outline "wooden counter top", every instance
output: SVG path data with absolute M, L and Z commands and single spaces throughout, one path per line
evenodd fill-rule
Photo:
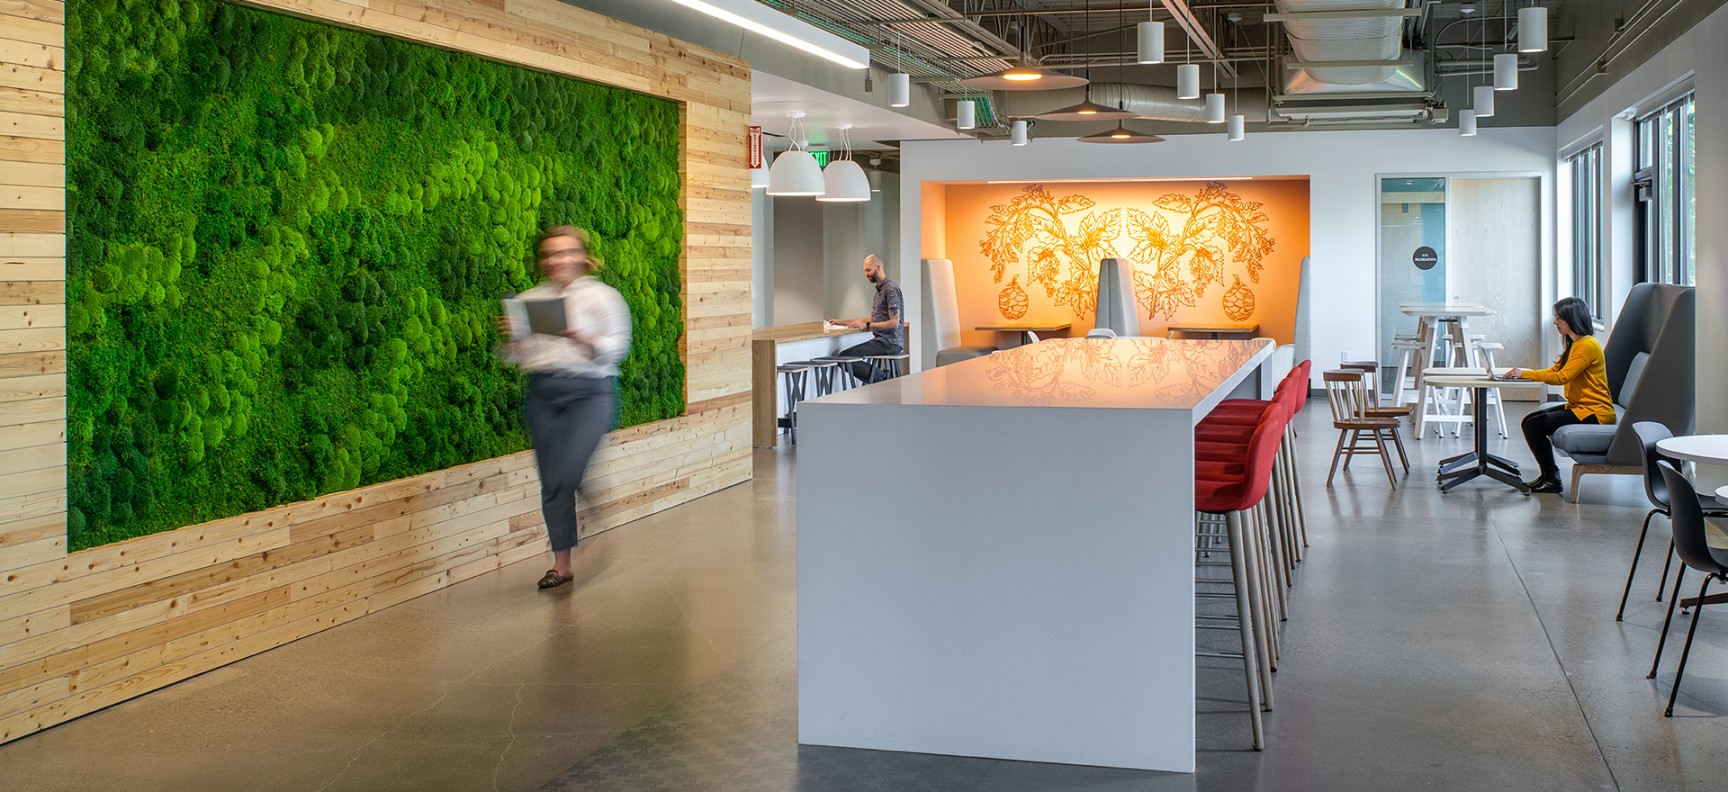
M 824 329 L 824 323 L 819 321 L 760 328 L 752 331 L 751 341 L 771 341 L 779 343 L 831 336 L 871 332 L 864 330 L 847 329 L 830 331 Z

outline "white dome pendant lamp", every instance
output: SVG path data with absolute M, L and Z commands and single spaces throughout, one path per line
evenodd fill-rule
M 816 200 L 824 202 L 862 202 L 870 200 L 871 189 L 868 177 L 863 170 L 852 158 L 849 131 L 852 125 L 844 124 L 839 127 L 844 147 L 840 158 L 832 160 L 822 172 L 824 191 Z
M 770 180 L 766 193 L 771 196 L 815 196 L 824 194 L 825 188 L 823 174 L 813 155 L 807 151 L 807 144 L 800 134 L 804 112 L 791 112 L 786 114 L 790 120 L 788 137 L 792 144 L 792 148 L 776 156 L 770 169 Z

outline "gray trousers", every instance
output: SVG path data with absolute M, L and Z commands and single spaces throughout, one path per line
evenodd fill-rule
M 552 551 L 573 549 L 577 542 L 576 499 L 592 454 L 613 423 L 616 397 L 613 378 L 570 377 L 535 373 L 530 376 L 525 407 L 541 485 L 542 509 Z

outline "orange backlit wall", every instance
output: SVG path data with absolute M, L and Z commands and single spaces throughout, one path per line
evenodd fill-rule
M 1309 185 L 1306 178 L 1220 182 L 1055 182 L 1043 184 L 944 185 L 942 228 L 931 227 L 936 218 L 925 217 L 924 237 L 944 239 L 943 250 L 954 263 L 959 314 L 965 344 L 993 344 L 995 335 L 971 330 L 974 326 L 997 324 L 1072 324 L 1071 335 L 1084 335 L 1094 324 L 1098 262 L 1112 255 L 1132 259 L 1143 335 L 1161 335 L 1171 323 L 1259 324 L 1259 333 L 1285 343 L 1293 342 L 1299 269 L 1309 247 Z

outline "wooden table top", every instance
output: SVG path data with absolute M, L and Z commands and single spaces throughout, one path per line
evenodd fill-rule
M 819 321 L 759 328 L 751 333 L 751 341 L 770 341 L 780 343 L 832 336 L 868 333 L 872 331 L 850 329 L 832 330 L 825 330 L 823 322 Z
M 1066 331 L 1071 328 L 1071 323 L 1062 323 L 1060 324 L 1002 324 L 975 326 L 974 330 L 981 331 L 1050 333 Z
M 1256 323 L 1246 324 L 1211 324 L 1189 323 L 1178 323 L 1167 326 L 1167 331 L 1195 333 L 1233 333 L 1252 334 L 1258 331 L 1260 326 Z

